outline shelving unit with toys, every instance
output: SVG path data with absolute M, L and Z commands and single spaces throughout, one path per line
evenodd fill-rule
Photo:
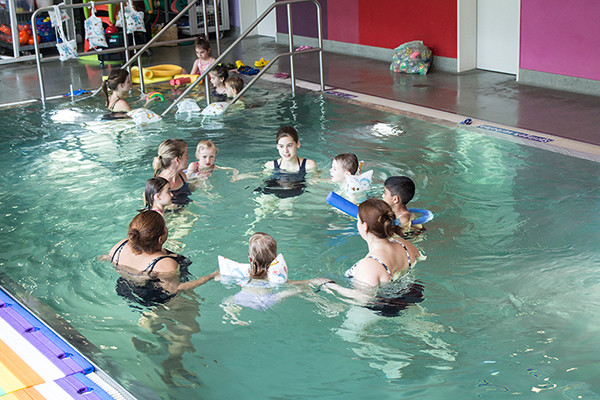
M 31 18 L 35 9 L 34 0 L 0 0 L 0 51 L 3 55 L 0 64 L 5 63 L 12 62 L 16 59 L 23 57 L 23 53 L 34 52 L 33 38 L 31 26 Z M 56 40 L 54 28 L 53 29 L 47 14 L 42 18 L 36 20 L 39 48 L 50 48 L 55 47 Z

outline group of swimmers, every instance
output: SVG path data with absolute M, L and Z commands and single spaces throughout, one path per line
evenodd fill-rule
M 102 89 L 106 97 L 106 108 L 113 113 L 125 113 L 131 111 L 129 103 L 125 100 L 132 88 L 132 82 L 127 69 L 114 69 L 109 72 L 107 79 L 102 83 Z M 238 75 L 229 76 L 229 69 L 225 66 L 220 64 L 215 66 L 209 73 L 209 79 L 213 88 L 211 95 L 220 101 L 224 101 L 230 98 L 234 98 L 244 88 L 244 80 Z M 195 52 L 198 58 L 194 61 L 190 75 L 200 74 L 204 73 L 215 62 L 215 58 L 211 56 L 210 49 L 210 44 L 208 40 L 202 36 L 195 38 Z M 145 103 L 142 108 L 147 107 L 156 97 L 151 98 L 147 97 L 143 97 Z
M 294 285 L 294 290 L 275 293 L 272 286 L 283 282 L 271 279 L 278 274 L 269 273 L 271 267 L 277 263 L 277 243 L 270 235 L 260 232 L 254 233 L 249 241 L 248 258 L 250 264 L 248 280 L 240 283 L 244 293 L 233 298 L 242 305 L 258 309 L 266 309 L 282 298 L 306 288 L 334 292 L 365 305 L 376 298 L 379 288 L 389 282 L 397 280 L 410 271 L 420 256 L 418 249 L 403 237 L 413 218 L 406 205 L 414 196 L 415 186 L 409 177 L 397 176 L 386 179 L 383 199 L 370 198 L 358 206 L 357 230 L 368 246 L 368 253 L 345 273 L 353 281 L 353 287 L 345 287 L 325 278 L 318 278 L 302 281 L 287 281 L 287 269 L 285 274 L 287 283 Z M 188 259 L 162 248 L 168 237 L 168 229 L 163 217 L 165 212 L 183 207 L 190 202 L 191 183 L 206 181 L 216 169 L 227 169 L 238 175 L 237 169 L 216 166 L 217 148 L 211 140 L 204 140 L 197 144 L 196 161 L 189 163 L 187 142 L 179 139 L 167 139 L 159 145 L 157 155 L 153 160 L 154 177 L 147 181 L 144 196 L 146 208 L 133 218 L 129 225 L 128 236 L 113 246 L 108 257 L 122 275 L 120 283 L 129 282 L 128 289 L 141 298 L 143 293 L 159 293 L 162 300 L 168 300 L 179 292 L 194 288 L 220 276 L 218 271 L 189 281 Z M 273 174 L 266 182 L 264 192 L 283 197 L 300 195 L 306 173 L 318 171 L 314 160 L 300 157 L 297 152 L 300 147 L 298 132 L 293 127 L 284 126 L 276 134 L 276 144 L 280 157 L 263 165 Z M 358 158 L 353 153 L 343 153 L 331 160 L 330 181 L 337 183 L 359 172 Z M 275 182 L 279 183 L 278 191 L 267 191 Z M 245 288 L 251 287 L 249 296 Z

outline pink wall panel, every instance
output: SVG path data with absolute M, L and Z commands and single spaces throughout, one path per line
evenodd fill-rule
M 359 32 L 358 28 L 359 24 L 358 6 L 359 0 L 327 0 L 328 10 L 328 39 L 347 43 L 358 44 L 359 42 Z
M 522 0 L 521 9 L 521 33 L 520 68 L 563 75 L 572 76 L 596 80 L 600 80 L 600 13 L 600 0 L 578 0 L 570 3 L 563 0 Z
M 360 44 L 392 49 L 405 42 L 416 40 L 422 40 L 426 46 L 430 47 L 435 55 L 453 58 L 457 58 L 457 0 L 376 0 L 359 0 L 359 22 Z

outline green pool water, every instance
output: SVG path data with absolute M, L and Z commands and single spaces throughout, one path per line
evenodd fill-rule
M 96 121 L 102 106 L 100 98 L 73 103 L 52 103 L 45 111 L 35 106 L 2 111 L 0 198 L 0 269 L 8 278 L 55 311 L 99 349 L 91 358 L 140 399 L 294 399 L 315 398 L 440 399 L 495 398 L 600 399 L 600 360 L 596 348 L 600 335 L 600 216 L 599 164 L 476 133 L 427 122 L 313 93 L 299 93 L 293 98 L 279 87 L 264 87 L 254 107 L 215 118 L 169 116 L 159 124 L 140 128 L 124 122 Z M 219 172 L 193 194 L 194 202 L 178 215 L 167 215 L 171 247 L 192 259 L 191 272 L 199 277 L 216 269 L 218 254 L 244 262 L 250 233 L 258 230 L 272 234 L 288 262 L 291 280 L 325 276 L 347 285 L 343 272 L 368 251 L 355 229 L 354 222 L 325 204 L 325 197 L 332 187 L 326 180 L 333 155 L 353 151 L 375 175 L 369 195 L 380 197 L 385 177 L 404 174 L 414 179 L 418 190 L 411 206 L 433 210 L 435 218 L 414 242 L 428 257 L 412 271 L 412 278 L 424 286 L 424 299 L 393 318 L 379 317 L 323 292 L 293 296 L 264 312 L 249 309 L 229 310 L 224 305 L 239 289 L 214 281 L 176 298 L 165 307 L 138 308 L 114 292 L 118 275 L 110 264 L 96 259 L 126 235 L 127 225 L 140 207 L 144 183 L 152 174 L 151 162 L 159 143 L 168 138 L 186 139 L 192 159 L 197 141 L 210 138 L 220 147 L 216 163 L 258 176 L 231 183 L 229 173 Z M 322 172 L 320 180 L 313 177 L 304 195 L 282 200 L 253 192 L 262 183 L 262 164 L 278 156 L 273 137 L 281 125 L 294 125 L 301 134 L 300 156 L 314 159 Z

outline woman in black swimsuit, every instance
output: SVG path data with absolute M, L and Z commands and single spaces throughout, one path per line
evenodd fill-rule
M 123 99 L 128 94 L 132 87 L 132 83 L 127 70 L 123 69 L 114 69 L 110 71 L 107 80 L 103 82 L 102 89 L 106 97 L 106 107 L 113 112 L 127 112 L 131 110 L 130 105 Z M 112 92 L 109 97 L 108 90 L 109 88 Z
M 189 197 L 191 192 L 186 175 L 182 172 L 186 169 L 188 161 L 188 149 L 187 144 L 184 140 L 178 139 L 167 139 L 160 144 L 158 148 L 158 154 L 153 160 L 154 177 L 161 177 L 166 179 L 170 185 L 172 196 L 172 204 L 182 206 L 187 204 L 192 201 Z
M 325 280 L 320 283 L 320 288 L 333 290 L 344 296 L 358 301 L 363 304 L 368 304 L 380 294 L 387 284 L 398 279 L 410 271 L 420 255 L 418 249 L 411 243 L 399 237 L 402 232 L 400 226 L 395 225 L 395 216 L 389 205 L 384 200 L 371 198 L 365 201 L 359 205 L 357 227 L 360 235 L 366 241 L 369 251 L 367 255 L 356 263 L 346 272 L 346 276 L 352 279 L 354 286 L 353 290 Z
M 197 287 L 218 276 L 217 271 L 198 279 L 185 282 L 181 282 L 181 277 L 190 263 L 187 258 L 170 252 L 162 247 L 169 235 L 163 217 L 157 212 L 149 210 L 142 212 L 135 216 L 129 225 L 128 238 L 120 241 L 110 250 L 109 257 L 117 269 L 130 284 L 139 288 L 146 288 L 150 286 L 162 292 L 168 298 L 179 292 Z

